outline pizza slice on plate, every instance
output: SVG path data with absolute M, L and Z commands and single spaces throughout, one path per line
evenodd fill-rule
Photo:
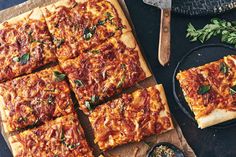
M 55 120 L 48 122 L 41 126 L 32 130 L 28 130 L 10 137 L 9 139 L 11 148 L 13 153 L 14 157 L 33 157 L 31 156 L 49 157 L 93 157 L 92 151 L 87 142 L 84 135 L 84 132 L 77 119 L 77 115 L 72 113 L 72 114 L 58 118 Z
M 155 134 L 159 134 L 167 131 L 173 129 L 173 125 L 169 109 L 165 95 L 164 90 L 162 85 L 157 85 L 145 89 L 141 89 L 136 91 L 131 94 L 124 94 L 119 98 L 101 105 L 96 108 L 89 116 L 90 121 L 94 132 L 95 138 L 94 142 L 98 144 L 98 145 L 101 150 L 105 150 L 130 142 L 134 142 L 142 140 L 144 137 L 149 136 Z
M 68 60 L 60 64 L 68 77 L 70 82 L 78 100 L 79 101 L 80 109 L 87 113 L 92 110 L 95 106 L 109 97 L 112 97 L 115 93 L 120 93 L 122 89 L 130 87 L 134 85 L 138 82 L 152 75 L 151 74 L 142 56 L 138 46 L 132 33 L 125 33 L 119 39 L 115 38 L 110 39 L 104 43 L 92 49 L 86 53 L 79 55 L 77 58 Z
M 0 84 L 0 111 L 4 129 L 6 133 L 32 127 L 36 125 L 60 116 L 66 115 L 73 112 L 73 105 L 72 101 L 70 97 L 70 91 L 67 83 L 62 79 L 66 76 L 60 72 L 60 68 L 58 66 L 51 68 L 32 74 L 17 78 L 7 82 Z
M 179 72 L 177 75 L 177 80 L 178 78 L 186 100 L 193 112 L 200 128 L 204 128 L 229 120 L 236 118 L 236 105 L 235 72 L 235 56 L 226 56 L 224 58 L 214 62 L 198 67 L 191 68 L 187 70 Z
M 54 55 L 54 51 L 55 49 L 51 39 L 50 34 L 48 30 L 47 25 L 40 9 L 37 8 L 33 10 L 20 15 L 11 19 L 0 24 L 0 62 L 1 66 L 0 73 L 0 82 L 6 81 L 16 77 L 23 74 L 30 73 L 34 70 L 47 64 L 53 61 L 56 61 L 56 57 Z
M 113 36 L 119 36 L 123 33 L 131 30 L 127 20 L 121 8 L 116 0 L 63 0 L 65 1 L 60 1 L 45 7 L 42 10 L 44 14 L 50 31 L 54 38 L 54 42 L 57 47 L 57 55 L 60 61 L 61 61 L 76 57 L 81 53 L 89 51 L 92 48 L 100 44 L 109 38 Z

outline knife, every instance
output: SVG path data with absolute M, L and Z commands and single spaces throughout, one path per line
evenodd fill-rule
M 171 0 L 143 0 L 144 2 L 144 3 L 157 7 L 161 9 L 161 13 L 160 30 L 159 38 L 158 55 L 158 59 L 161 65 L 164 66 L 169 62 L 170 58 L 170 30 L 171 12 Z

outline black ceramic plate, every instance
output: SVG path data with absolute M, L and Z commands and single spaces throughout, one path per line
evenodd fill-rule
M 236 55 L 236 49 L 232 47 L 225 45 L 217 44 L 211 44 L 209 45 L 204 45 L 193 49 L 182 58 L 178 63 L 175 69 L 172 80 L 173 82 L 173 92 L 175 99 L 179 106 L 185 114 L 197 124 L 193 113 L 190 109 L 186 101 L 185 100 L 182 90 L 176 78 L 177 73 L 181 70 L 181 71 L 186 70 L 192 67 L 196 67 L 214 61 L 218 60 L 228 55 Z M 234 126 L 236 125 L 236 120 L 233 120 L 229 121 L 212 126 L 214 128 L 224 128 Z
M 221 13 L 234 8 L 236 7 L 236 0 L 172 0 L 172 10 L 178 13 L 181 13 L 189 15 L 199 15 L 216 14 Z
M 161 146 L 166 146 L 174 151 L 175 155 L 175 157 L 185 157 L 183 152 L 177 147 L 174 145 L 170 143 L 165 142 L 161 142 L 159 143 L 158 143 L 151 148 L 148 152 L 146 157 L 151 157 L 151 155 L 154 149 L 157 147 L 163 145 Z

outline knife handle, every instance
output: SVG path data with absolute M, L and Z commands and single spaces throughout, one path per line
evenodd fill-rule
M 171 9 L 161 9 L 161 14 L 160 31 L 159 38 L 158 59 L 161 65 L 164 66 L 169 62 L 170 56 L 170 31 L 171 13 Z

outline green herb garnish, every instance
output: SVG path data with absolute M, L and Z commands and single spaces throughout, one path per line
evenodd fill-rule
M 124 74 L 119 82 L 118 81 L 117 88 L 123 87 L 122 86 L 124 83 L 125 79 L 125 75 Z
M 85 101 L 85 105 L 89 111 L 92 111 L 93 109 L 89 101 Z
M 83 35 L 83 38 L 86 40 L 90 40 L 94 34 L 96 29 L 96 26 L 90 28 L 86 27 L 88 28 L 85 28 Z
M 233 44 L 236 48 L 236 23 L 235 21 L 231 22 L 225 20 L 215 19 L 212 19 L 210 24 L 205 25 L 202 29 L 195 29 L 193 25 L 190 22 L 187 29 L 187 33 L 186 37 L 189 37 L 191 41 L 196 41 L 198 40 L 203 43 L 204 42 L 210 39 L 211 37 L 219 35 L 221 36 L 221 41 L 229 44 Z
M 53 41 L 57 48 L 60 48 L 61 46 L 65 41 L 65 39 L 57 39 L 55 37 Z
M 23 54 L 21 57 L 16 56 L 12 58 L 14 59 L 11 59 L 16 62 L 19 62 L 23 65 L 27 63 L 30 58 L 30 54 L 28 53 Z
M 200 86 L 197 92 L 199 92 L 197 93 L 202 95 L 205 94 L 210 91 L 211 87 L 210 85 L 203 85 L 201 86 Z
M 106 12 L 107 19 L 110 21 L 114 18 L 110 12 Z
M 94 94 L 91 98 L 91 103 L 94 104 L 98 102 L 99 100 L 99 96 L 95 95 Z
M 50 94 L 48 97 L 47 102 L 47 103 L 51 105 L 54 104 L 55 98 L 56 97 Z
M 68 144 L 64 141 L 66 141 L 64 133 L 64 131 L 62 128 L 61 136 L 60 140 L 62 144 L 66 146 L 67 148 L 72 149 L 73 149 L 79 146 L 80 144 L 80 142 L 79 142 L 75 144 Z
M 228 72 L 228 66 L 223 62 L 221 63 L 220 64 L 220 72 L 224 73 L 222 74 L 227 74 Z
M 232 95 L 236 94 L 236 85 L 230 88 L 230 94 Z
M 66 75 L 58 71 L 54 71 L 53 73 L 55 77 L 55 80 L 59 82 L 65 79 Z
M 17 123 L 26 122 L 27 121 L 27 117 L 21 117 L 23 116 L 19 117 L 17 121 L 19 122 Z
M 83 83 L 82 80 L 77 80 L 79 79 L 75 80 L 74 79 L 74 84 L 75 82 L 76 86 L 81 87 L 85 85 Z
M 15 57 L 14 56 L 12 60 L 16 62 L 19 62 L 20 60 L 20 58 L 16 56 Z
M 91 50 L 91 53 L 95 54 L 99 54 L 100 52 L 100 50 L 94 49 L 96 50 Z

